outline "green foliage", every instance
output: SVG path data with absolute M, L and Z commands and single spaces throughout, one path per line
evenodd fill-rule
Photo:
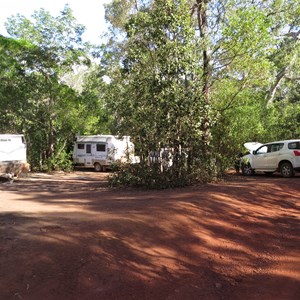
M 110 134 L 111 130 L 112 117 L 106 105 L 105 99 L 110 93 L 110 85 L 103 80 L 105 73 L 102 67 L 100 66 L 93 65 L 90 69 L 88 73 L 85 77 L 82 91 L 79 100 L 78 111 L 79 115 L 76 132 L 80 132 L 82 134 Z
M 79 116 L 77 108 L 78 98 L 78 93 L 63 82 L 62 77 L 76 65 L 87 62 L 87 49 L 80 39 L 84 30 L 83 26 L 77 24 L 69 7 L 67 5 L 59 17 L 53 17 L 43 9 L 36 12 L 32 17 L 32 21 L 20 15 L 10 18 L 6 24 L 7 30 L 14 39 L 1 38 L 1 44 L 0 55 L 5 58 L 1 63 L 6 64 L 6 69 L 0 73 L 3 84 L 0 89 L 1 106 L 0 104 L 2 132 L 8 132 L 25 133 L 29 144 L 29 161 L 34 169 L 47 165 L 47 169 L 57 168 L 65 158 L 60 151 L 61 158 L 56 157 L 57 149 L 61 139 L 68 143 L 74 140 L 76 125 Z
M 42 170 L 47 171 L 47 172 L 55 170 L 56 171 L 63 170 L 61 171 L 69 172 L 73 170 L 72 157 L 72 153 L 67 153 L 66 150 L 62 150 L 62 151 L 56 154 L 51 158 L 49 158 L 47 162 L 46 160 L 43 166 L 42 165 Z
M 206 102 L 202 94 L 202 79 L 198 76 L 202 71 L 197 62 L 195 36 L 188 1 L 156 1 L 150 9 L 140 11 L 129 19 L 125 27 L 127 33 L 126 52 L 122 61 L 122 66 L 118 72 L 113 72 L 112 83 L 113 88 L 109 104 L 111 109 L 115 114 L 115 130 L 122 135 L 131 135 L 138 149 L 142 161 L 141 166 L 127 169 L 118 173 L 118 177 L 114 182 L 131 180 L 136 184 L 151 187 L 169 187 L 185 185 L 197 180 L 204 180 L 204 177 L 212 176 L 212 172 L 204 172 L 212 159 L 209 155 L 206 135 L 208 131 L 204 126 L 210 127 L 210 107 Z M 172 168 L 161 171 L 161 165 L 147 164 L 150 151 L 158 151 L 162 148 L 169 148 L 175 161 Z M 189 160 L 184 157 L 183 152 L 188 154 Z M 127 171 L 134 172 L 129 175 Z
M 193 162 L 193 166 L 191 169 L 191 163 L 189 166 L 187 157 L 182 159 L 172 166 L 164 169 L 160 163 L 148 164 L 116 164 L 113 169 L 114 172 L 109 177 L 109 182 L 111 186 L 118 187 L 137 187 L 151 189 L 164 189 L 188 186 L 200 182 L 204 183 L 211 182 L 215 177 L 216 172 L 215 167 L 216 165 L 214 160 L 209 165 L 207 158 L 199 156 L 197 160 Z M 180 167 L 178 166 L 178 162 L 183 165 Z
M 265 128 L 264 140 L 269 141 L 277 140 L 292 139 L 299 138 L 300 134 L 299 121 L 300 123 L 300 101 L 297 103 L 290 103 L 287 101 L 282 101 L 272 104 L 274 105 L 266 110 L 266 116 L 264 124 Z
M 85 30 L 84 26 L 77 23 L 72 13 L 72 10 L 66 5 L 64 9 L 58 17 L 54 17 L 48 12 L 43 9 L 35 12 L 32 16 L 33 22 L 23 16 L 19 15 L 9 18 L 6 24 L 6 28 L 11 37 L 28 41 L 37 47 L 35 52 L 29 54 L 33 56 L 27 58 L 28 65 L 32 62 L 31 67 L 40 72 L 44 72 L 50 76 L 55 72 L 57 76 L 59 72 L 66 72 L 66 70 L 71 70 L 72 66 L 81 62 L 87 60 L 84 50 L 85 45 L 82 41 L 81 37 Z
M 106 18 L 111 24 L 107 45 L 99 45 L 96 57 L 102 59 L 98 65 L 90 62 L 89 46 L 81 41 L 85 27 L 77 23 L 68 5 L 56 18 L 44 10 L 36 11 L 30 19 L 20 15 L 11 18 L 5 23 L 11 38 L 0 36 L 0 133 L 25 133 L 29 150 L 28 157 L 33 169 L 67 169 L 71 167 L 70 154 L 75 133 L 88 134 L 109 133 L 132 136 L 141 164 L 120 166 L 112 178 L 112 184 L 143 186 L 163 188 L 187 185 L 200 181 L 205 182 L 212 180 L 231 166 L 237 153 L 244 151 L 243 144 L 249 141 L 265 142 L 299 137 L 300 105 L 300 93 L 299 76 L 300 60 L 299 1 L 293 0 L 250 1 L 246 0 L 215 1 L 161 0 L 113 0 L 106 8 Z M 166 168 L 161 161 L 149 163 L 149 153 L 166 147 L 172 156 L 172 166 Z M 109 83 L 102 80 L 105 74 L 110 78 Z
M 141 9 L 132 10 L 132 2 L 118 0 L 113 2 L 108 11 L 114 20 L 111 24 L 126 32 L 126 38 L 114 44 L 113 53 L 109 58 L 114 67 L 109 69 L 112 80 L 110 93 L 107 97 L 109 105 L 115 116 L 115 132 L 132 135 L 144 163 L 140 173 L 135 169 L 119 173 L 128 181 L 153 187 L 153 182 L 148 178 L 160 178 L 161 186 L 172 186 L 167 181 L 176 182 L 176 177 L 185 184 L 191 180 L 185 181 L 185 170 L 186 166 L 191 177 L 200 181 L 204 178 L 212 178 L 217 174 L 221 175 L 231 165 L 236 154 L 244 151 L 243 144 L 248 141 L 268 141 L 284 136 L 289 136 L 298 134 L 293 125 L 297 123 L 297 107 L 289 110 L 288 98 L 297 103 L 297 89 L 294 82 L 279 78 L 281 68 L 285 71 L 284 76 L 295 73 L 289 68 L 291 59 L 299 71 L 296 54 L 298 42 L 290 37 L 282 38 L 289 23 L 291 32 L 296 28 L 299 3 L 293 0 L 283 1 L 197 1 L 192 5 L 187 1 L 152 1 Z M 189 153 L 189 161 L 163 172 L 146 163 L 150 152 L 169 146 L 175 154 L 182 149 Z M 280 101 L 281 105 L 267 106 L 270 97 Z M 141 179 L 143 171 L 149 182 Z

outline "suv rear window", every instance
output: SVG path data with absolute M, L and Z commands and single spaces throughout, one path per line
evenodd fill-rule
M 297 142 L 293 142 L 288 144 L 288 148 L 291 149 L 300 149 L 300 142 L 299 141 Z

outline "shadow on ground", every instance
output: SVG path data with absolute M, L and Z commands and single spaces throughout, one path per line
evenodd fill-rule
M 300 226 L 299 201 L 300 181 L 298 177 L 287 180 L 279 177 L 256 176 L 249 178 L 233 176 L 223 183 L 203 185 L 182 189 L 159 191 L 113 190 L 107 188 L 106 175 L 102 173 L 76 172 L 71 174 L 35 175 L 18 180 L 12 185 L 0 185 L 0 299 L 206 299 L 300 299 Z

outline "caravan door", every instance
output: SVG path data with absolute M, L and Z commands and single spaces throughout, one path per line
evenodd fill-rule
M 85 161 L 85 165 L 92 165 L 92 150 L 91 152 L 92 145 L 90 144 L 86 144 L 86 154 Z

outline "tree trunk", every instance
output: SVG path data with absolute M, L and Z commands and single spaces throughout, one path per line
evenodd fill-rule
M 287 69 L 287 67 L 284 67 L 276 76 L 276 77 L 275 81 L 270 90 L 268 95 L 267 102 L 267 106 L 271 105 L 273 102 L 275 95 L 277 89 L 281 81 L 284 77 L 286 73 Z
M 54 99 L 52 95 L 51 94 L 49 101 L 48 113 L 49 115 L 49 124 L 48 141 L 48 145 L 47 154 L 48 158 L 53 158 L 54 154 L 54 134 L 53 117 L 53 111 Z
M 211 76 L 210 59 L 207 42 L 208 36 L 208 25 L 207 10 L 207 6 L 210 0 L 197 0 L 196 5 L 196 9 L 198 25 L 199 30 L 201 39 L 204 40 L 204 46 L 202 52 L 202 57 L 203 55 L 202 62 L 203 73 L 202 80 L 202 97 L 204 98 L 206 106 L 210 104 L 210 82 Z M 202 138 L 204 145 L 209 145 L 211 136 L 210 129 L 210 124 L 208 115 L 206 114 L 204 117 L 201 128 L 203 133 Z
M 204 99 L 207 104 L 209 103 L 209 94 L 210 90 L 209 87 L 209 83 L 211 75 L 210 64 L 210 58 L 208 52 L 208 48 L 206 40 L 207 40 L 208 23 L 207 16 L 207 6 L 209 2 L 209 0 L 197 0 L 197 14 L 198 26 L 200 34 L 200 38 L 204 40 L 204 45 L 205 45 L 202 52 L 203 58 L 202 67 L 203 65 L 203 82 L 202 91 Z

